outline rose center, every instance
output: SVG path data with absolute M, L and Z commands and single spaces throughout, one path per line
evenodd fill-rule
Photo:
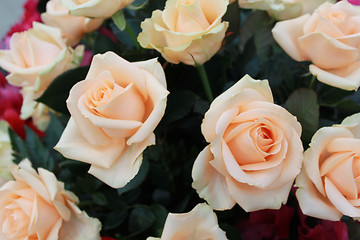
M 2 214 L 1 215 L 5 218 L 1 219 L 2 233 L 10 239 L 14 238 L 19 238 L 27 236 L 27 227 L 28 229 L 30 219 L 29 218 L 15 203 L 11 203 L 6 206 L 5 207 Z
M 99 116 L 108 118 L 124 120 L 133 120 L 142 122 L 145 114 L 145 105 L 144 100 L 142 96 L 139 92 L 134 84 L 131 84 L 125 87 L 121 86 L 114 81 L 109 73 L 104 73 L 100 78 L 104 80 L 99 84 L 93 88 L 88 90 L 87 94 L 86 103 L 89 108 L 95 114 Z

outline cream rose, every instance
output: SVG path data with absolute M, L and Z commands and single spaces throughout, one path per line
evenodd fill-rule
M 225 232 L 219 228 L 217 219 L 216 215 L 209 206 L 203 203 L 196 206 L 188 213 L 179 214 L 175 214 L 169 213 L 164 226 L 161 238 L 150 237 L 146 240 L 189 240 L 193 239 L 220 240 L 227 240 Z
M 298 17 L 302 15 L 307 13 L 311 13 L 319 6 L 328 0 L 276 0 L 278 1 L 270 0 L 238 0 L 240 7 L 245 8 L 264 10 L 268 12 L 270 16 L 274 17 L 276 19 L 280 20 L 284 20 L 293 18 Z
M 24 160 L 17 166 L 13 168 L 12 173 L 15 179 L 4 184 L 0 189 L 0 239 L 5 240 L 42 239 L 51 240 L 100 240 L 100 233 L 101 224 L 97 219 L 88 217 L 86 213 L 80 210 L 76 205 L 78 201 L 77 197 L 72 193 L 64 189 L 64 184 L 56 179 L 55 175 L 47 170 L 39 168 L 37 173 L 31 166 L 30 161 Z
M 21 117 L 25 119 L 31 116 L 37 103 L 33 100 L 39 97 L 56 77 L 62 73 L 80 64 L 84 48 L 79 45 L 75 50 L 66 46 L 60 30 L 40 23 L 34 22 L 32 28 L 24 32 L 14 33 L 10 39 L 10 50 L 0 50 L 0 67 L 11 73 L 5 78 L 12 84 L 21 87 L 24 98 L 23 105 L 21 111 Z
M 135 0 L 61 0 L 62 5 L 69 9 L 71 15 L 79 16 L 83 16 L 93 18 L 106 18 L 110 17 L 115 13 L 121 9 L 131 4 Z
M 62 30 L 64 36 L 67 40 L 67 44 L 71 46 L 77 45 L 85 33 L 91 32 L 98 28 L 102 23 L 104 19 L 100 18 L 89 18 L 81 16 L 74 16 L 70 15 L 69 10 L 62 5 L 59 0 L 49 0 L 46 5 L 46 12 L 42 13 L 41 16 L 42 21 L 49 26 L 56 27 Z
M 193 166 L 192 175 L 194 181 L 192 185 L 196 190 L 200 197 L 204 198 L 214 209 L 220 210 L 231 209 L 236 202 L 247 211 L 254 211 L 262 209 L 278 209 L 286 201 L 294 180 L 300 170 L 303 158 L 303 147 L 300 139 L 301 131 L 301 125 L 297 122 L 296 118 L 283 108 L 273 103 L 272 93 L 267 81 L 254 80 L 250 76 L 246 75 L 233 86 L 215 99 L 206 113 L 201 127 L 203 135 L 209 144 L 198 156 Z
M 335 4 L 327 2 L 322 5 L 311 15 L 308 14 L 295 19 L 279 22 L 275 26 L 272 31 L 275 39 L 284 50 L 294 59 L 298 61 L 303 61 L 310 60 L 313 64 L 310 65 L 310 72 L 317 77 L 319 81 L 332 86 L 346 90 L 356 90 L 360 85 L 360 47 L 359 43 L 360 39 L 360 7 L 352 5 L 346 1 L 341 1 Z
M 10 138 L 8 132 L 9 125 L 8 125 L 6 121 L 1 120 L 0 123 L 0 186 L 2 185 L 9 180 L 13 179 L 12 178 L 10 171 L 11 166 L 15 164 L 13 162 L 12 159 L 13 159 L 12 154 L 12 148 Z
M 331 127 L 323 127 L 316 132 L 313 137 L 310 146 L 306 151 L 304 155 L 304 165 L 303 169 L 296 180 L 296 185 L 299 187 L 296 193 L 301 209 L 304 214 L 318 218 L 336 221 L 340 219 L 343 215 L 360 218 L 360 197 L 359 199 L 360 188 L 360 113 L 358 113 L 346 118 L 340 125 L 335 125 Z
M 152 13 L 152 17 L 147 19 L 141 23 L 142 32 L 138 35 L 138 41 L 143 48 L 147 48 L 154 49 L 160 52 L 164 58 L 168 61 L 176 64 L 180 62 L 190 65 L 194 65 L 194 61 L 201 64 L 209 60 L 220 48 L 228 26 L 228 22 L 220 22 L 227 9 L 228 0 L 206 1 L 208 0 L 168 0 L 163 11 L 157 10 Z
M 155 136 L 153 132 L 165 112 L 167 94 L 165 77 L 162 67 L 156 59 L 140 62 L 130 63 L 118 56 L 112 52 L 108 52 L 102 55 L 98 54 L 94 57 L 85 80 L 74 85 L 70 92 L 67 104 L 71 117 L 55 149 L 62 153 L 65 157 L 89 163 L 91 164 L 89 172 L 107 184 L 115 188 L 121 188 L 136 175 L 142 162 L 142 153 L 146 147 L 155 143 Z

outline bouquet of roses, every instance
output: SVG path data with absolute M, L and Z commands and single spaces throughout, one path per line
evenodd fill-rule
M 360 235 L 358 220 L 360 216 L 360 92 L 360 3 L 356 1 L 289 0 L 155 0 L 27 0 L 23 17 L 2 40 L 0 54 L 0 225 L 0 239 L 78 240 L 189 239 L 357 239 Z

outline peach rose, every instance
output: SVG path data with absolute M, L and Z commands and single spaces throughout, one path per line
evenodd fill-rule
M 284 20 L 293 18 L 298 17 L 304 14 L 308 13 L 312 13 L 316 8 L 328 0 L 281 0 L 277 1 L 271 0 L 238 0 L 240 7 L 245 8 L 264 10 L 268 12 L 268 14 L 276 19 L 280 20 Z
M 138 35 L 138 41 L 143 48 L 148 48 L 158 50 L 166 60 L 173 63 L 177 63 L 182 62 L 189 65 L 194 65 L 194 61 L 201 64 L 209 60 L 220 48 L 228 26 L 228 22 L 220 22 L 227 9 L 228 0 L 218 0 L 214 1 L 200 0 L 168 0 L 163 11 L 157 10 L 153 12 L 151 18 L 148 18 L 140 24 L 143 31 Z
M 12 173 L 15 179 L 4 184 L 0 189 L 0 239 L 5 240 L 43 239 L 50 240 L 100 240 L 100 233 L 101 224 L 97 219 L 88 217 L 86 213 L 80 210 L 76 205 L 78 201 L 77 197 L 72 193 L 64 189 L 64 184 L 56 179 L 55 175 L 47 170 L 39 168 L 37 173 L 31 166 L 30 161 L 25 160 L 13 168 Z
M 360 190 L 360 113 L 358 113 L 346 118 L 340 125 L 335 125 L 331 127 L 323 127 L 316 132 L 313 137 L 310 146 L 306 151 L 304 155 L 304 165 L 303 169 L 296 180 L 296 185 L 299 187 L 296 193 L 301 209 L 304 214 L 318 218 L 336 221 L 340 219 L 343 215 L 360 218 L 360 200 L 359 196 Z
M 175 214 L 169 213 L 164 226 L 161 238 L 148 237 L 147 240 L 189 240 L 193 239 L 220 240 L 227 240 L 225 232 L 219 228 L 217 219 L 216 215 L 209 206 L 203 203 L 196 206 L 188 213 L 179 214 Z
M 237 203 L 247 211 L 254 211 L 262 209 L 279 209 L 286 201 L 294 180 L 300 171 L 303 158 L 303 147 L 300 139 L 301 131 L 301 126 L 294 116 L 283 108 L 273 103 L 272 93 L 266 80 L 255 80 L 247 75 L 215 99 L 206 113 L 201 128 L 206 141 L 210 143 L 198 156 L 193 166 L 192 175 L 194 181 L 192 185 L 196 190 L 200 197 L 204 198 L 214 209 L 220 210 L 231 209 Z
M 80 64 L 84 48 L 79 45 L 75 50 L 66 46 L 65 42 L 62 37 L 60 30 L 40 23 L 34 22 L 32 28 L 24 32 L 14 33 L 10 39 L 10 50 L 0 50 L 0 67 L 9 72 L 6 78 L 10 83 L 16 86 L 22 87 L 22 91 L 24 98 L 23 105 L 21 111 L 21 117 L 25 119 L 31 116 L 37 103 L 33 100 L 40 96 L 57 76 L 66 71 Z
M 135 0 L 61 0 L 61 4 L 69 10 L 71 15 L 78 16 L 83 16 L 93 18 L 106 18 L 110 17 L 115 13 L 121 9 L 131 4 Z
M 99 18 L 93 19 L 95 18 L 89 18 L 81 16 L 73 16 L 69 14 L 69 10 L 62 5 L 59 0 L 49 0 L 46 5 L 46 12 L 42 13 L 41 16 L 42 21 L 49 26 L 56 27 L 62 30 L 64 36 L 67 40 L 67 45 L 73 46 L 77 44 L 81 39 L 85 33 L 91 32 L 98 28 L 102 24 L 104 19 Z
M 13 179 L 12 178 L 10 171 L 11 166 L 14 165 L 14 164 L 12 160 L 13 159 L 12 154 L 12 148 L 10 138 L 8 132 L 9 124 L 5 121 L 1 120 L 0 123 L 0 186 L 2 185 L 9 180 Z
M 130 63 L 118 56 L 112 52 L 108 52 L 102 55 L 98 54 L 94 57 L 85 80 L 74 85 L 70 92 L 67 104 L 71 117 L 55 149 L 62 153 L 65 157 L 92 164 L 89 172 L 112 187 L 117 188 L 125 186 L 137 173 L 142 162 L 142 153 L 147 146 L 155 144 L 155 136 L 153 132 L 165 112 L 167 94 L 165 76 L 162 68 L 156 59 L 140 62 Z
M 356 90 L 360 85 L 360 20 L 360 7 L 352 5 L 346 1 L 341 1 L 335 4 L 327 2 L 323 4 L 311 15 L 308 14 L 295 19 L 279 22 L 275 26 L 272 31 L 275 39 L 284 50 L 294 59 L 298 61 L 305 61 L 310 60 L 313 64 L 310 65 L 310 72 L 317 77 L 319 81 L 332 86 L 346 90 Z

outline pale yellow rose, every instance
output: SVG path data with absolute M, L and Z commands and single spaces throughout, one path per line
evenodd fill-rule
M 240 7 L 245 8 L 263 10 L 268 11 L 269 15 L 279 20 L 284 20 L 298 17 L 304 14 L 308 13 L 312 13 L 316 8 L 328 0 L 238 0 Z
M 71 15 L 79 16 L 83 16 L 93 18 L 106 18 L 110 17 L 115 13 L 121 9 L 131 4 L 135 0 L 61 0 L 62 5 L 69 9 Z
M 279 22 L 275 26 L 272 31 L 275 39 L 279 44 L 291 57 L 297 61 L 312 61 L 310 68 L 310 72 L 317 77 L 319 81 L 332 86 L 346 90 L 357 90 L 360 84 L 360 7 L 352 5 L 346 1 L 340 1 L 335 4 L 327 2 L 322 5 L 311 15 L 308 14 L 295 19 Z
M 222 22 L 222 17 L 226 12 L 228 4 L 228 0 L 168 0 L 163 11 L 157 10 L 152 13 L 152 17 L 146 19 L 141 24 L 142 31 L 138 37 L 138 41 L 143 48 L 155 49 L 160 52 L 165 59 L 172 63 L 177 63 L 181 62 L 190 65 L 194 65 L 194 61 L 201 64 L 209 60 L 221 47 L 228 26 L 228 22 Z
M 11 37 L 9 50 L 0 50 L 0 67 L 10 73 L 6 78 L 11 84 L 21 87 L 24 94 L 24 100 L 21 112 L 21 117 L 25 119 L 31 116 L 36 106 L 35 99 L 41 96 L 41 95 L 55 78 L 62 73 L 80 64 L 84 48 L 79 45 L 75 50 L 66 46 L 60 30 L 40 23 L 34 22 L 33 27 L 27 31 L 15 33 Z
M 306 151 L 304 155 L 304 165 L 303 169 L 296 180 L 296 186 L 299 187 L 296 193 L 301 209 L 304 214 L 318 218 L 331 220 L 335 221 L 340 220 L 343 215 L 360 218 L 360 200 L 359 196 L 360 190 L 360 113 L 358 113 L 346 118 L 340 125 L 335 125 L 331 127 L 324 127 L 318 130 L 313 137 L 310 146 Z
M 147 240 L 195 240 L 199 239 L 214 240 L 227 240 L 225 232 L 219 228 L 217 219 L 216 215 L 211 208 L 207 205 L 203 203 L 196 206 L 188 213 L 177 214 L 169 213 L 164 226 L 161 238 L 148 237 Z
M 100 27 L 104 19 L 100 18 L 89 18 L 81 16 L 76 16 L 70 15 L 69 10 L 62 5 L 59 0 L 49 0 L 46 5 L 46 12 L 42 13 L 41 16 L 42 21 L 49 26 L 56 27 L 62 30 L 63 34 L 67 41 L 67 45 L 73 46 L 79 43 L 84 34 L 91 32 Z
M 130 63 L 118 56 L 112 52 L 108 52 L 102 55 L 98 54 L 94 57 L 85 80 L 74 85 L 70 92 L 67 104 L 71 117 L 55 149 L 62 153 L 65 157 L 89 163 L 91 164 L 89 172 L 107 184 L 115 188 L 123 187 L 128 182 L 138 173 L 142 160 L 142 153 L 146 147 L 155 143 L 155 136 L 153 132 L 165 112 L 167 94 L 165 77 L 162 67 L 156 58 L 147 61 Z
M 11 166 L 15 164 L 13 162 L 12 159 L 13 159 L 12 154 L 12 148 L 10 138 L 8 132 L 9 124 L 8 126 L 7 122 L 2 120 L 1 122 L 0 120 L 0 186 L 2 185 L 9 180 L 13 179 L 12 178 L 10 171 Z
M 11 170 L 15 179 L 4 184 L 0 189 L 0 239 L 5 240 L 22 240 L 26 239 L 37 240 L 100 240 L 100 233 L 101 224 L 97 219 L 88 217 L 86 213 L 80 210 L 76 205 L 78 201 L 77 197 L 72 193 L 64 189 L 64 184 L 58 181 L 53 173 L 41 168 L 36 172 L 31 166 L 30 161 L 25 160 Z
M 236 202 L 246 211 L 254 211 L 262 209 L 279 209 L 282 203 L 286 202 L 294 180 L 300 171 L 303 158 L 303 147 L 300 139 L 301 131 L 301 126 L 294 116 L 280 106 L 273 103 L 271 90 L 266 80 L 255 80 L 246 75 L 229 89 L 215 99 L 206 113 L 201 127 L 203 135 L 209 144 L 198 156 L 193 166 L 192 175 L 194 181 L 192 185 L 196 190 L 200 197 L 204 198 L 214 209 L 220 210 L 231 209 Z

